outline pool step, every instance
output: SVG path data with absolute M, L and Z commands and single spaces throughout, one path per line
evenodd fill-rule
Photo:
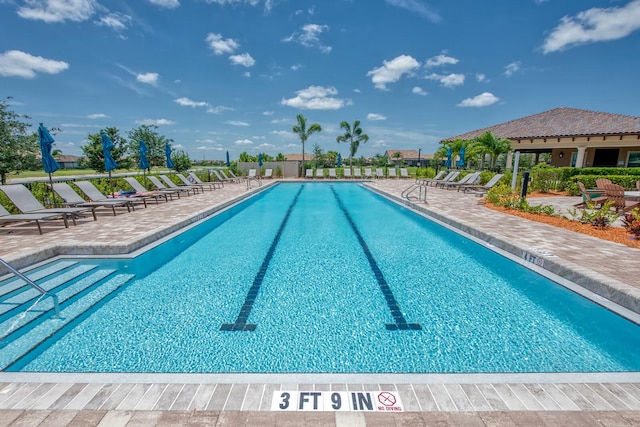
M 60 319 L 53 317 L 51 298 L 45 298 L 38 302 L 34 309 L 47 313 L 47 319 L 40 322 L 32 322 L 30 330 L 23 330 L 13 336 L 6 337 L 3 341 L 7 344 L 0 349 L 0 371 L 4 369 L 39 345 L 49 337 L 58 331 L 91 308 L 97 303 L 117 290 L 136 276 L 132 274 L 117 274 L 110 277 L 93 288 L 89 285 L 84 289 L 91 289 L 77 298 L 67 298 L 66 303 L 61 305 L 61 315 Z
M 0 321 L 4 321 L 8 316 L 12 316 L 14 313 L 27 310 L 41 295 L 39 291 L 22 281 L 22 286 L 14 290 L 6 297 L 0 300 Z M 38 285 L 48 292 L 57 293 L 66 286 L 73 284 L 75 280 L 96 269 L 98 265 L 93 265 L 89 264 L 85 265 L 81 264 L 63 272 L 45 281 L 41 281 Z
M 35 282 L 49 276 L 69 268 L 77 264 L 77 261 L 61 261 L 30 273 L 24 273 L 29 279 Z M 12 295 L 17 290 L 25 285 L 25 282 L 21 279 L 17 278 L 11 273 L 10 278 L 0 281 L 0 301 Z

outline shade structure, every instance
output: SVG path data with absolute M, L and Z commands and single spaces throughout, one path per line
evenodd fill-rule
M 342 158 L 340 153 L 338 153 L 337 160 L 337 167 L 341 167 L 342 165 Z
M 166 164 L 167 168 L 172 169 L 174 168 L 174 165 L 171 159 L 171 157 L 172 151 L 170 146 L 167 142 L 165 145 Z
M 258 163 L 259 167 L 262 167 L 263 163 L 263 156 L 261 152 L 258 156 Z
M 144 141 L 140 140 L 139 143 L 139 153 L 140 157 L 139 162 L 139 169 L 145 170 L 150 169 L 150 165 L 147 157 L 148 149 L 148 148 L 144 142 Z
M 465 165 L 465 160 L 464 155 L 465 157 L 465 151 L 466 147 L 463 146 L 460 151 L 459 154 L 459 159 L 457 163 L 458 166 L 460 167 L 464 167 Z
M 55 141 L 46 128 L 41 124 L 38 128 L 38 135 L 41 152 L 42 156 L 42 160 L 44 171 L 49 174 L 53 173 L 61 167 L 59 165 L 52 155 L 52 145 Z
M 227 150 L 226 155 L 226 166 L 229 167 L 230 167 L 230 160 L 229 153 Z
M 447 151 L 447 159 L 445 163 L 445 165 L 448 169 L 449 168 L 452 166 L 452 149 L 449 148 Z
M 104 158 L 105 171 L 110 172 L 117 168 L 117 164 L 112 156 L 111 151 L 114 147 L 114 145 L 112 141 L 106 133 L 103 130 L 101 133 L 102 147 Z

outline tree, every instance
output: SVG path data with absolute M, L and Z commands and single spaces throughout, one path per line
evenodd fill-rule
M 128 132 L 129 144 L 129 153 L 135 160 L 137 165 L 139 160 L 139 142 L 140 140 L 144 141 L 148 148 L 147 157 L 151 167 L 156 166 L 163 167 L 166 165 L 165 144 L 173 142 L 173 140 L 157 133 L 158 125 L 141 125 L 141 126 Z
M 500 138 L 491 132 L 488 131 L 474 139 L 474 144 L 477 144 L 481 148 L 482 152 L 490 155 L 490 169 L 495 169 L 495 164 L 496 160 L 501 154 L 505 154 L 511 151 L 512 149 L 510 140 L 504 138 Z
M 317 169 L 319 163 L 322 167 L 324 165 L 324 161 L 325 155 L 323 149 L 316 142 L 313 147 L 313 152 L 315 160 L 315 165 Z
M 402 154 L 398 151 L 396 152 L 394 152 L 392 156 L 397 164 L 398 164 L 400 159 L 402 156 Z
M 87 162 L 83 162 L 83 167 L 91 168 L 100 173 L 105 172 L 104 157 L 102 149 L 102 141 L 100 132 L 88 135 L 88 144 L 81 147 Z M 119 130 L 115 127 L 107 127 L 104 131 L 114 144 L 111 154 L 114 159 L 118 164 L 118 168 L 129 169 L 133 166 L 133 160 L 125 156 L 129 148 L 126 140 L 119 134 Z
M 358 149 L 361 142 L 365 143 L 369 140 L 369 136 L 367 134 L 363 134 L 363 130 L 360 126 L 360 120 L 355 120 L 352 127 L 347 121 L 341 121 L 340 128 L 344 129 L 345 133 L 337 137 L 336 139 L 338 143 L 343 142 L 347 142 L 350 144 L 349 157 L 349 161 L 351 167 L 352 165 L 352 160 Z
M 286 158 L 283 153 L 278 153 L 275 158 L 275 161 L 280 162 L 282 162 L 286 160 Z
M 21 115 L 14 112 L 8 108 L 8 100 L 12 98 L 8 96 L 7 101 L 0 101 L 0 180 L 3 185 L 7 183 L 7 175 L 12 172 L 18 172 L 38 168 L 38 161 L 36 155 L 39 149 L 38 146 L 36 133 L 28 133 L 29 123 L 24 122 L 23 119 L 31 119 L 26 115 Z
M 305 152 L 304 147 L 305 143 L 309 136 L 315 133 L 321 132 L 321 126 L 316 123 L 311 124 L 307 130 L 306 124 L 307 120 L 302 114 L 298 114 L 297 117 L 298 124 L 293 126 L 292 131 L 297 134 L 301 141 L 302 145 L 302 169 L 306 168 L 305 167 L 305 161 L 304 156 Z
M 186 171 L 191 168 L 192 163 L 190 158 L 186 152 L 182 151 L 177 151 L 172 153 L 171 158 L 174 164 L 174 170 L 179 173 Z

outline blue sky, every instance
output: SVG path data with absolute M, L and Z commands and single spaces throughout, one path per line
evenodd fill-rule
M 32 123 L 61 128 L 54 146 L 67 154 L 80 155 L 88 134 L 113 125 L 123 134 L 142 124 L 158 124 L 160 133 L 174 140 L 174 149 L 184 150 L 194 159 L 223 159 L 227 149 L 234 160 L 240 152 L 299 153 L 302 146 L 291 129 L 299 112 L 311 123 L 319 123 L 324 130 L 308 139 L 307 153 L 316 142 L 324 150 L 336 150 L 348 157 L 348 145 L 336 143 L 340 122 L 359 120 L 370 141 L 360 147 L 357 155 L 369 156 L 395 149 L 422 149 L 422 153 L 433 153 L 443 138 L 562 106 L 638 116 L 640 93 L 640 0 L 460 0 L 456 1 L 390 0 L 151 0 L 120 1 L 74 0 L 0 0 L 0 97 L 12 96 L 11 109 L 32 116 Z

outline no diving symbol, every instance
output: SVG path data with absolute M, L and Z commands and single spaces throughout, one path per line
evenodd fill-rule
M 378 396 L 378 400 L 382 405 L 387 406 L 392 406 L 396 404 L 396 397 L 392 393 L 386 392 L 381 392 Z

